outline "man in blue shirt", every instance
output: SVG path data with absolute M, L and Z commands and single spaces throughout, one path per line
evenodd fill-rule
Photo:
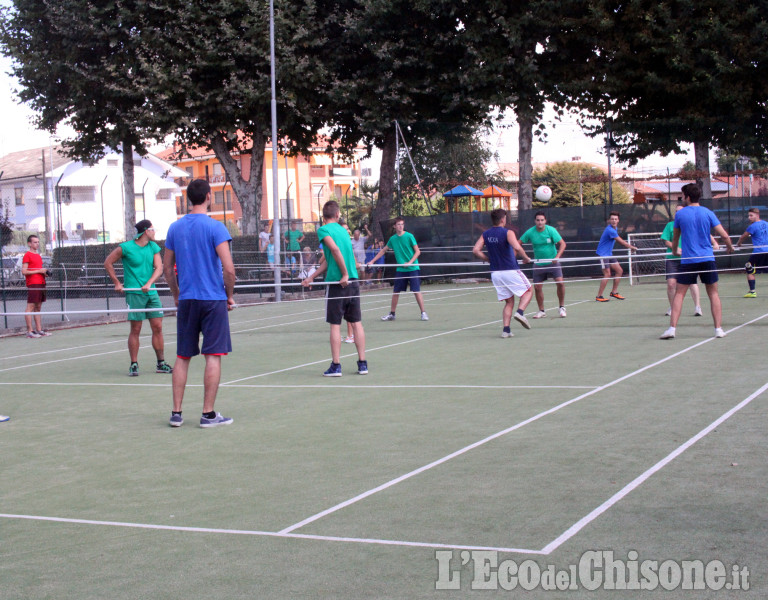
M 190 213 L 171 225 L 167 234 L 163 264 L 165 276 L 177 307 L 177 357 L 173 372 L 173 408 L 169 424 L 174 428 L 182 425 L 182 405 L 190 359 L 202 352 L 205 358 L 204 399 L 200 426 L 205 428 L 231 424 L 234 420 L 213 411 L 221 374 L 221 358 L 232 350 L 227 312 L 236 306 L 233 298 L 235 272 L 229 244 L 231 237 L 223 224 L 209 217 L 207 211 L 211 201 L 211 188 L 206 180 L 198 179 L 191 182 L 187 189 L 187 197 L 192 206 Z M 202 348 L 198 345 L 201 332 L 203 336 Z M 177 268 L 178 276 L 174 270 L 174 264 Z
M 510 328 L 512 316 L 526 329 L 530 329 L 530 324 L 523 313 L 533 297 L 533 290 L 530 283 L 520 269 L 515 256 L 516 251 L 522 257 L 525 263 L 531 262 L 512 230 L 506 229 L 507 212 L 503 209 L 496 209 L 491 212 L 492 227 L 484 232 L 478 239 L 473 248 L 473 255 L 490 264 L 492 280 L 497 292 L 498 301 L 504 301 L 502 338 L 513 337 Z M 518 311 L 514 312 L 515 296 L 520 297 Z M 484 245 L 488 253 L 483 252 Z
M 624 300 L 624 297 L 618 293 L 618 289 L 621 278 L 623 274 L 623 270 L 617 258 L 612 257 L 614 244 L 617 241 L 625 247 L 633 251 L 638 249 L 622 239 L 618 234 L 617 228 L 620 216 L 618 212 L 611 212 L 607 221 L 607 225 L 601 236 L 596 252 L 600 259 L 600 264 L 603 274 L 599 287 L 599 291 L 595 301 L 602 302 L 607 302 L 610 300 L 603 297 L 604 290 L 611 276 L 611 271 L 614 272 L 612 289 L 610 296 L 615 299 Z
M 710 301 L 715 330 L 715 337 L 721 338 L 726 336 L 721 326 L 722 309 L 718 291 L 718 276 L 710 237 L 712 228 L 718 234 L 726 245 L 728 253 L 733 253 L 733 246 L 727 233 L 713 212 L 699 204 L 702 189 L 696 184 L 692 183 L 682 186 L 685 207 L 675 214 L 672 247 L 672 255 L 678 254 L 678 244 L 682 248 L 680 264 L 670 320 L 670 327 L 662 334 L 661 339 L 673 339 L 676 334 L 676 328 L 682 309 L 683 299 L 690 285 L 694 284 L 699 277 L 705 285 Z
M 750 224 L 746 229 L 737 242 L 736 247 L 739 248 L 747 236 L 751 236 L 752 240 L 753 250 L 749 260 L 745 265 L 748 280 L 749 290 L 744 296 L 744 298 L 757 298 L 756 291 L 755 274 L 768 272 L 768 223 L 760 219 L 759 209 L 753 207 L 748 210 L 748 217 Z

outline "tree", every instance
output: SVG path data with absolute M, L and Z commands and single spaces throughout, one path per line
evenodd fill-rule
M 581 35 L 594 46 L 593 56 L 588 60 L 594 70 L 591 74 L 564 82 L 574 105 L 605 124 L 592 130 L 597 134 L 610 133 L 617 146 L 617 156 L 631 164 L 655 152 L 664 154 L 682 152 L 681 142 L 694 143 L 696 171 L 703 174 L 704 197 L 710 197 L 708 144 L 736 148 L 743 152 L 765 153 L 767 115 L 765 101 L 768 96 L 768 24 L 758 3 L 747 0 L 736 0 L 725 7 L 721 0 L 677 0 L 670 2 L 601 0 L 591 6 L 593 17 L 582 29 Z
M 345 147 L 351 147 L 361 141 L 370 147 L 382 148 L 379 197 L 372 220 L 375 235 L 381 235 L 377 223 L 388 218 L 391 212 L 395 176 L 396 146 L 394 120 L 398 122 L 410 140 L 429 133 L 436 123 L 456 123 L 471 125 L 484 121 L 488 112 L 487 103 L 471 94 L 469 82 L 475 76 L 476 62 L 465 39 L 466 30 L 460 20 L 456 2 L 452 0 L 348 0 L 340 2 L 339 16 L 325 34 L 333 41 L 328 50 L 333 71 L 328 120 L 333 127 L 332 139 Z
M 717 148 L 715 151 L 716 163 L 719 171 L 725 173 L 729 172 L 731 173 L 739 171 L 760 170 L 762 171 L 768 168 L 768 159 L 765 157 L 747 157 L 731 150 Z
M 12 71 L 22 85 L 17 96 L 38 112 L 37 126 L 53 133 L 61 122 L 67 122 L 77 133 L 75 139 L 63 141 L 64 152 L 72 157 L 88 163 L 103 156 L 107 147 L 122 152 L 125 205 L 125 231 L 128 236 L 135 220 L 133 152 L 146 153 L 146 140 L 159 139 L 165 132 L 149 107 L 146 91 L 141 84 L 141 66 L 137 60 L 138 48 L 146 42 L 140 20 L 149 2 L 142 0 L 92 3 L 86 0 L 59 0 L 53 3 L 42 0 L 14 0 L 13 7 L 3 9 L 0 24 L 0 49 L 15 61 Z
M 557 162 L 547 165 L 546 169 L 533 171 L 533 180 L 537 185 L 548 185 L 552 190 L 552 200 L 545 202 L 534 200 L 533 206 L 539 208 L 549 206 L 561 207 L 587 205 L 601 205 L 606 203 L 608 179 L 604 172 L 586 163 L 566 162 Z M 629 194 L 623 187 L 613 180 L 611 186 L 614 204 L 626 204 L 632 202 Z

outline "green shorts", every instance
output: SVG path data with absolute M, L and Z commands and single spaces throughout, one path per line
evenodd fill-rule
M 141 309 L 158 308 L 162 308 L 162 304 L 157 293 L 146 294 L 141 292 L 125 292 L 126 300 L 128 308 L 137 310 Z M 163 318 L 163 311 L 153 312 L 128 312 L 128 320 L 135 321 L 139 321 L 152 318 Z

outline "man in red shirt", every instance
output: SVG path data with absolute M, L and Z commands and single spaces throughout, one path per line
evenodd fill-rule
M 38 313 L 25 316 L 27 330 L 26 337 L 31 338 L 37 338 L 50 335 L 51 334 L 42 328 L 40 311 L 42 303 L 47 299 L 45 289 L 46 283 L 45 278 L 48 274 L 48 270 L 43 267 L 42 257 L 39 252 L 39 238 L 35 235 L 30 235 L 27 239 L 29 251 L 25 253 L 22 259 L 22 273 L 25 277 L 28 290 L 26 313 Z M 35 329 L 33 329 L 33 315 L 34 317 Z

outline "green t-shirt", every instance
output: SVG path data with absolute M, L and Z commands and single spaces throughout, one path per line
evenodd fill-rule
M 406 231 L 399 237 L 396 233 L 387 241 L 386 246 L 393 250 L 397 264 L 404 264 L 411 260 L 415 253 L 414 248 L 417 244 L 414 236 L 410 233 Z M 411 266 L 405 267 L 397 267 L 395 271 L 402 272 L 407 272 L 419 270 L 418 260 L 415 260 Z
M 160 246 L 151 240 L 143 247 L 137 244 L 135 240 L 131 240 L 121 244 L 123 269 L 124 273 L 123 280 L 123 284 L 125 288 L 141 288 L 151 277 L 154 271 L 154 256 L 160 252 Z M 150 294 L 157 294 L 156 291 L 151 291 Z M 154 283 L 150 288 L 154 290 L 155 286 Z
M 670 221 L 665 227 L 661 235 L 661 240 L 672 242 L 673 241 L 674 227 L 674 221 Z M 673 255 L 671 248 L 667 247 L 666 252 L 665 259 L 671 259 L 678 260 L 682 257 Z
M 555 228 L 545 224 L 544 230 L 540 232 L 535 226 L 524 232 L 519 241 L 522 243 L 531 243 L 532 245 L 535 259 L 553 259 L 557 254 L 557 249 L 556 245 L 563 239 Z M 541 266 L 552 264 L 550 261 L 545 263 L 536 263 Z
M 285 232 L 284 236 L 288 242 L 288 251 L 297 251 L 301 249 L 300 244 L 298 240 L 303 236 L 303 232 L 298 230 L 289 230 Z
M 341 277 L 341 272 L 333 256 L 324 241 L 325 237 L 330 237 L 335 243 L 340 250 L 344 260 L 348 275 L 349 280 L 358 278 L 354 255 L 349 235 L 346 229 L 336 222 L 323 225 L 317 231 L 318 239 L 323 245 L 323 251 L 328 266 L 325 278 L 326 281 L 335 282 L 339 281 Z

